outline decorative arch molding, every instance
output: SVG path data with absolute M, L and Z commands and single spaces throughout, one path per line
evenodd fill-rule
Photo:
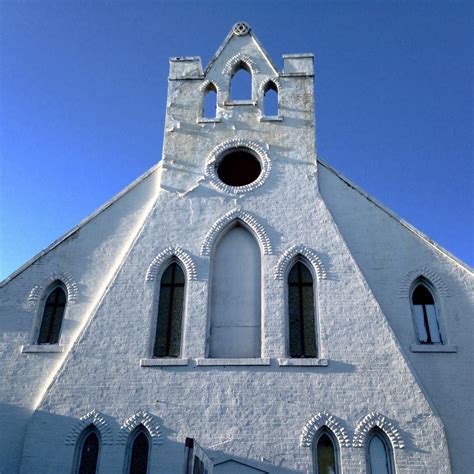
M 220 87 L 216 82 L 208 80 L 204 80 L 200 86 L 199 89 L 200 92 L 205 92 L 211 84 L 215 87 L 216 91 L 219 92 L 221 91 Z
M 244 62 L 251 70 L 253 75 L 260 72 L 256 62 L 249 56 L 239 52 L 228 60 L 225 64 L 224 68 L 222 72 L 224 74 L 231 74 L 234 70 L 234 69 L 240 62 Z
M 186 271 L 188 280 L 193 281 L 197 279 L 197 268 L 190 254 L 179 246 L 169 246 L 155 256 L 149 265 L 145 277 L 145 281 L 155 281 L 159 271 L 163 264 L 168 260 L 175 258 L 181 262 Z
M 130 435 L 138 426 L 142 425 L 147 431 L 153 444 L 161 444 L 162 438 L 160 427 L 158 421 L 154 415 L 144 410 L 140 410 L 130 417 L 121 425 L 118 440 L 118 444 L 125 445 L 128 440 Z
M 294 245 L 285 251 L 278 261 L 274 271 L 274 279 L 283 281 L 287 267 L 296 256 L 300 255 L 306 258 L 312 265 L 316 273 L 318 280 L 323 280 L 327 278 L 327 272 L 320 258 L 315 251 L 303 245 Z
M 93 409 L 77 421 L 69 434 L 66 438 L 65 443 L 67 445 L 76 445 L 78 438 L 87 426 L 94 425 L 100 433 L 101 439 L 101 443 L 105 445 L 109 445 L 113 444 L 113 439 L 112 430 L 102 414 L 95 409 Z
M 372 428 L 377 427 L 383 431 L 388 437 L 394 448 L 403 449 L 405 445 L 400 433 L 391 422 L 386 419 L 381 413 L 373 412 L 367 415 L 358 423 L 353 436 L 352 445 L 353 447 L 360 448 L 364 447 L 366 438 Z
M 261 81 L 259 89 L 262 94 L 263 94 L 268 83 L 272 82 L 273 83 L 274 83 L 278 90 L 279 93 L 281 85 L 279 78 L 275 76 L 267 76 Z
M 30 309 L 35 309 L 38 302 L 43 296 L 48 287 L 53 283 L 57 281 L 61 282 L 65 287 L 67 291 L 67 304 L 73 304 L 77 302 L 78 294 L 78 286 L 75 280 L 68 274 L 64 272 L 59 273 L 53 272 L 46 276 L 32 288 L 28 296 L 28 305 Z
M 256 235 L 262 247 L 264 255 L 268 255 L 272 254 L 272 245 L 269 237 L 263 226 L 259 223 L 255 217 L 241 209 L 237 208 L 225 214 L 212 225 L 205 238 L 201 247 L 201 256 L 210 256 L 213 245 L 216 239 L 223 229 L 229 225 L 233 221 L 240 221 L 247 225 Z
M 410 296 L 409 292 L 412 285 L 414 281 L 418 278 L 424 278 L 430 282 L 434 287 L 436 291 L 440 296 L 449 297 L 452 295 L 443 279 L 432 269 L 426 266 L 422 266 L 409 271 L 403 279 L 401 283 L 400 288 L 399 297 L 404 298 L 409 298 Z
M 300 436 L 300 446 L 305 447 L 311 447 L 316 434 L 321 428 L 325 427 L 333 433 L 338 442 L 341 447 L 350 447 L 351 445 L 349 437 L 345 429 L 335 417 L 327 412 L 323 411 L 312 417 L 305 425 Z
M 241 138 L 227 140 L 221 143 L 212 149 L 207 159 L 205 175 L 217 189 L 230 194 L 240 194 L 252 191 L 261 186 L 267 179 L 271 171 L 272 163 L 264 146 L 254 141 Z M 261 173 L 255 181 L 243 186 L 233 186 L 225 184 L 218 176 L 216 170 L 216 162 L 224 152 L 238 148 L 245 148 L 254 152 L 257 156 L 261 164 Z

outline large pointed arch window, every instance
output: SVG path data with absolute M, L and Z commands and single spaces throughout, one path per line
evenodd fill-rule
M 96 474 L 98 465 L 100 446 L 100 435 L 96 427 L 91 425 L 85 429 L 78 441 L 78 448 L 76 458 L 76 468 L 74 472 L 76 474 Z
M 244 62 L 242 61 L 235 66 L 231 79 L 230 92 L 231 101 L 252 100 L 252 76 L 250 67 Z
M 418 342 L 421 344 L 442 344 L 443 342 L 439 327 L 436 307 L 433 295 L 429 288 L 429 284 L 423 280 L 418 280 L 415 284 L 412 294 L 412 305 L 413 309 L 415 326 L 417 335 Z
M 367 449 L 366 454 L 367 456 L 368 474 L 394 474 L 393 456 L 390 443 L 387 437 L 380 429 L 374 428 L 369 434 L 367 441 Z
M 149 470 L 149 463 L 151 443 L 146 429 L 141 425 L 134 430 L 130 436 L 127 452 L 127 464 L 125 472 L 128 474 L 148 474 Z
M 314 282 L 312 274 L 308 267 L 301 260 L 297 260 L 291 268 L 288 274 L 288 306 L 289 328 L 289 353 L 290 357 L 317 357 L 316 332 L 316 324 L 314 298 Z
M 319 430 L 314 440 L 313 447 L 313 456 L 314 470 L 315 474 L 339 474 L 340 471 L 339 466 L 339 457 L 337 441 L 329 429 L 324 427 Z
M 185 277 L 184 273 L 180 266 L 177 262 L 173 261 L 165 270 L 162 275 L 160 283 L 158 311 L 156 330 L 153 352 L 153 357 L 179 357 L 181 352 L 181 341 L 184 303 Z
M 65 290 L 60 282 L 56 282 L 50 290 L 45 300 L 42 317 L 41 324 L 39 331 L 37 343 L 40 344 L 57 344 L 59 341 L 62 323 L 67 301 L 66 291 Z

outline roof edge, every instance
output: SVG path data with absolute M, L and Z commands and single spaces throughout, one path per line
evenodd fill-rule
M 155 171 L 161 167 L 161 160 L 141 175 L 97 209 L 93 213 L 86 217 L 64 234 L 34 256 L 12 273 L 0 282 L 0 289 L 19 275 L 37 261 L 70 237 L 117 201 L 126 194 L 151 175 Z
M 393 219 L 408 230 L 427 243 L 432 247 L 446 256 L 464 269 L 471 273 L 474 273 L 474 269 L 469 265 L 438 244 L 428 236 L 403 219 L 375 198 L 366 192 L 361 188 L 332 167 L 327 163 L 319 158 L 317 158 L 317 162 L 334 174 L 347 185 L 352 188 Z

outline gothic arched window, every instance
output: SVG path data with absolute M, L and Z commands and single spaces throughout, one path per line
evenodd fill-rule
M 427 283 L 421 280 L 417 282 L 412 294 L 412 305 L 418 342 L 421 344 L 441 344 L 443 343 L 438 323 L 436 307 L 432 292 L 430 290 Z
M 100 435 L 96 427 L 92 425 L 85 429 L 78 442 L 78 449 L 76 458 L 77 460 L 76 465 L 77 467 L 75 471 L 76 474 L 96 474 L 98 462 L 100 446 Z
M 369 434 L 367 441 L 367 454 L 368 474 L 394 474 L 393 457 L 390 443 L 385 434 L 380 429 L 374 428 Z
M 289 328 L 289 351 L 290 357 L 317 357 L 316 333 L 314 295 L 314 286 L 313 277 L 310 270 L 302 261 L 298 260 L 291 268 L 288 275 L 288 306 Z
M 278 111 L 278 89 L 276 85 L 273 81 L 268 81 L 264 87 L 263 110 L 263 114 L 268 117 L 271 116 L 278 116 L 279 112 Z
M 231 100 L 252 100 L 252 80 L 251 71 L 249 67 L 245 62 L 241 61 L 235 68 L 231 78 L 231 82 L 230 93 Z
M 179 357 L 181 352 L 181 341 L 184 299 L 185 276 L 183 271 L 177 262 L 172 262 L 165 270 L 162 275 L 160 283 L 158 313 L 154 346 L 153 353 L 153 357 Z
M 314 470 L 315 474 L 337 474 L 340 472 L 338 455 L 337 442 L 331 432 L 325 428 L 319 430 L 316 436 L 313 444 L 313 448 Z
M 139 426 L 130 436 L 128 450 L 128 459 L 126 473 L 131 474 L 148 474 L 150 450 L 150 441 L 146 431 L 143 426 Z
M 203 111 L 202 113 L 204 118 L 216 118 L 217 96 L 217 91 L 216 86 L 211 82 L 207 87 L 204 93 L 203 104 Z
M 49 292 L 44 303 L 42 318 L 37 343 L 40 344 L 57 344 L 59 341 L 61 327 L 67 300 L 66 293 L 61 284 L 62 283 L 56 283 Z

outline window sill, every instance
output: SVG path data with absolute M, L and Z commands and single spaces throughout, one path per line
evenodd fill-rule
M 453 345 L 439 344 L 411 344 L 410 348 L 412 352 L 419 353 L 457 353 L 457 346 Z
M 279 115 L 275 116 L 264 116 L 260 117 L 259 121 L 262 122 L 281 122 L 283 121 L 283 117 Z
M 328 359 L 306 358 L 279 358 L 278 361 L 279 366 L 296 366 L 300 367 L 304 366 L 311 367 L 324 366 L 324 367 L 328 366 Z
M 20 348 L 21 353 L 60 353 L 64 352 L 64 345 L 58 344 L 32 344 L 28 345 L 25 345 Z
M 220 123 L 221 121 L 221 119 L 219 118 L 206 118 L 202 117 L 204 118 L 199 118 L 197 121 L 197 123 L 201 124 L 216 123 Z
M 224 104 L 226 106 L 255 106 L 257 105 L 257 101 L 251 100 L 239 100 L 235 101 L 225 101 Z
M 186 358 L 144 358 L 140 360 L 140 366 L 144 367 L 159 366 L 157 367 L 166 366 L 187 366 L 190 360 Z
M 269 366 L 271 362 L 269 358 L 200 358 L 196 360 L 196 365 L 199 366 Z

